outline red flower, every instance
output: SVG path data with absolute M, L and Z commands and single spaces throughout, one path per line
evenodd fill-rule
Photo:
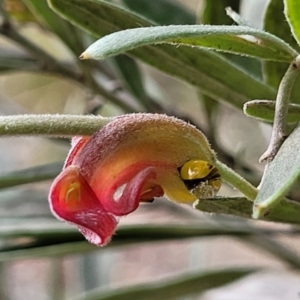
M 88 240 L 97 245 L 104 245 L 109 242 L 118 222 L 118 217 L 126 215 L 138 208 L 140 202 L 151 202 L 156 197 L 165 195 L 170 199 L 182 203 L 190 203 L 201 197 L 206 197 L 215 193 L 220 187 L 221 182 L 219 174 L 213 164 L 215 157 L 204 135 L 194 127 L 176 118 L 155 114 L 130 114 L 118 117 L 100 130 L 91 137 L 75 137 L 72 141 L 72 147 L 67 158 L 62 172 L 53 182 L 50 192 L 49 199 L 52 212 L 60 219 L 75 224 Z

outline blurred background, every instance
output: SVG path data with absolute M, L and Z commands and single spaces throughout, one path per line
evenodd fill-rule
M 228 270 L 228 284 L 220 287 L 224 282 L 204 277 L 204 281 L 209 283 L 207 288 L 200 287 L 201 280 L 186 291 L 182 290 L 178 297 L 171 294 L 158 294 L 155 299 L 202 299 L 206 300 L 263 299 L 300 299 L 300 259 L 297 255 L 300 244 L 298 231 L 288 225 L 268 223 L 202 213 L 188 206 L 173 204 L 162 198 L 151 204 L 141 205 L 137 211 L 121 220 L 121 229 L 108 247 L 100 248 L 87 244 L 75 230 L 52 217 L 47 202 L 47 194 L 53 177 L 58 174 L 69 148 L 69 140 L 32 137 L 0 138 L 0 300 L 51 299 L 108 299 L 109 293 L 122 292 L 122 288 L 141 284 L 145 286 L 159 284 L 166 286 L 175 279 L 184 282 L 188 277 Z M 258 164 L 258 159 L 267 147 L 271 130 L 270 126 L 244 116 L 241 111 L 203 96 L 198 90 L 139 61 L 133 61 L 124 55 L 101 62 L 79 62 L 77 58 L 94 39 L 80 30 L 70 29 L 82 42 L 73 48 L 34 9 L 33 1 L 2 0 L 2 25 L 6 22 L 18 33 L 56 61 L 63 68 L 50 71 L 29 48 L 22 46 L 23 40 L 6 33 L 3 25 L 0 34 L 0 115 L 25 114 L 99 114 L 103 116 L 112 116 L 135 111 L 146 111 L 164 113 L 188 120 L 206 133 L 219 158 L 253 183 L 258 184 L 262 175 L 263 165 Z M 214 10 L 210 15 L 205 9 L 210 4 L 217 11 L 225 5 L 226 1 L 208 0 L 163 1 L 175 3 L 178 9 L 177 14 L 150 10 L 139 11 L 138 1 L 119 1 L 112 2 L 138 12 L 158 23 L 173 24 L 209 23 L 214 24 L 230 24 L 234 23 L 224 14 L 222 18 L 214 19 Z M 227 1 L 232 6 L 255 27 L 262 28 L 263 16 L 267 1 L 260 0 Z M 253 59 L 248 65 L 256 78 L 262 78 L 260 62 Z M 142 296 L 119 295 L 120 299 L 151 299 L 146 291 Z M 238 195 L 231 188 L 224 186 L 220 195 Z M 245 274 L 230 279 L 235 270 L 245 269 Z M 177 235 L 170 234 L 173 224 L 179 225 Z M 99 293 L 93 298 L 89 292 L 99 289 Z M 85 80 L 80 79 L 76 74 L 85 73 Z M 150 233 L 146 230 L 148 225 L 154 226 Z M 64 73 L 65 68 L 72 71 Z

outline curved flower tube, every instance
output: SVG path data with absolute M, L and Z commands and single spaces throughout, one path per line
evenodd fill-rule
M 90 137 L 75 137 L 72 141 L 72 146 L 65 163 L 63 170 L 54 181 L 50 191 L 49 200 L 52 211 L 59 219 L 75 224 L 88 240 L 97 245 L 104 245 L 108 243 L 115 230 L 120 216 L 124 216 L 136 210 L 140 202 L 151 202 L 157 197 L 165 196 L 171 200 L 182 203 L 191 203 L 197 199 L 212 196 L 219 190 L 221 183 L 220 176 L 213 164 L 215 156 L 203 134 L 193 126 L 175 118 L 157 114 L 130 114 L 118 117 Z

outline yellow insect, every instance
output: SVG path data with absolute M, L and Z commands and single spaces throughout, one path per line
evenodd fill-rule
M 206 161 L 200 160 L 193 160 L 186 162 L 180 169 L 179 167 L 180 176 L 188 189 L 192 194 L 198 198 L 206 198 L 213 197 L 219 190 L 222 184 L 221 179 L 219 172 L 216 167 Z

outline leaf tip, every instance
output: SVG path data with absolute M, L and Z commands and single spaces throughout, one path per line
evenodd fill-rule
M 91 58 L 88 54 L 87 52 L 83 52 L 79 57 L 80 60 L 86 60 Z

